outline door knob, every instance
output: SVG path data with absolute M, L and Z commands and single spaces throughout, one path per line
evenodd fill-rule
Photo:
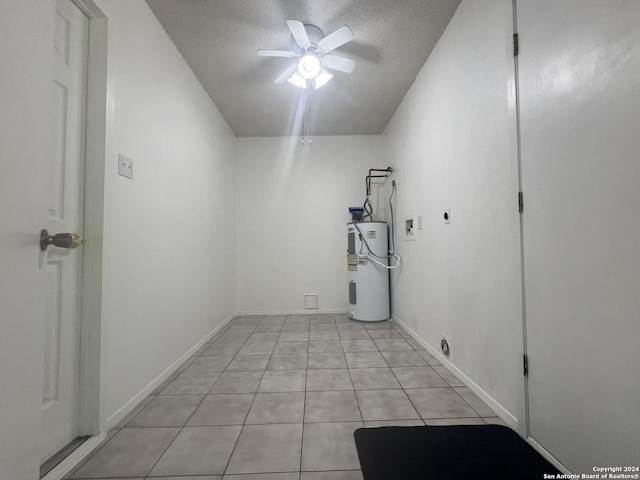
M 84 238 L 75 233 L 61 233 L 53 235 L 49 235 L 48 231 L 45 229 L 41 231 L 40 238 L 40 244 L 41 250 L 46 251 L 49 245 L 53 245 L 62 248 L 76 248 L 85 242 Z

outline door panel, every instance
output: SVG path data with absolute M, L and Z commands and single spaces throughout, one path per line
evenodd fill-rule
M 64 210 L 64 189 L 65 171 L 64 167 L 66 136 L 66 127 L 67 87 L 55 81 L 53 83 L 53 95 L 54 125 L 55 129 L 52 162 L 53 171 L 49 205 L 49 219 L 56 218 L 54 219 L 63 220 Z
M 525 205 L 523 218 L 527 324 L 529 431 L 533 438 L 574 472 L 592 473 L 592 467 L 636 465 L 640 454 L 640 376 L 636 373 L 640 360 L 640 213 L 640 89 L 640 3 L 636 1 L 517 0 L 517 20 L 520 39 L 519 69 L 520 87 L 522 177 Z
M 47 229 L 50 234 L 69 232 L 82 233 L 84 170 L 88 19 L 70 0 L 56 0 L 56 10 L 52 99 L 53 114 L 52 125 L 51 178 Z M 42 398 L 43 426 L 41 457 L 43 461 L 53 455 L 76 437 L 77 432 L 80 310 L 82 258 L 82 247 L 71 250 L 50 246 L 46 253 L 47 263 L 47 303 L 48 309 L 45 326 L 44 373 Z
M 59 381 L 59 372 L 61 316 L 61 300 L 62 266 L 61 262 L 48 262 L 47 269 L 47 315 L 45 329 L 44 371 L 42 401 L 45 410 L 58 401 Z

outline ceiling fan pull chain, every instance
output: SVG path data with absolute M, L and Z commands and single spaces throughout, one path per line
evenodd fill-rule
M 305 96 L 304 105 L 304 109 L 302 117 L 302 145 L 305 145 L 306 125 L 306 113 L 307 103 L 307 99 Z
M 307 119 L 308 143 L 308 145 L 311 145 L 311 120 L 310 116 L 311 112 L 310 113 L 311 107 L 311 88 L 307 88 L 307 104 L 306 109 Z
M 309 105 L 311 102 L 311 88 L 308 87 L 312 86 L 310 84 L 307 88 L 307 102 L 305 106 L 304 107 L 304 124 L 306 132 L 307 144 L 307 146 L 310 142 L 309 141 L 309 132 L 311 131 L 311 127 L 309 124 Z M 309 84 L 312 82 L 306 82 Z

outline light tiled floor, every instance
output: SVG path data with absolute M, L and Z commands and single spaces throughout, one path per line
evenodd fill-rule
M 425 425 L 502 423 L 490 408 L 441 365 L 394 322 L 364 323 L 355 322 L 342 315 L 291 315 L 287 316 L 246 316 L 236 318 L 219 333 L 109 433 L 108 441 L 71 474 L 72 479 L 117 479 L 137 480 L 159 478 L 169 480 L 362 480 L 353 434 L 356 428 L 392 425 Z

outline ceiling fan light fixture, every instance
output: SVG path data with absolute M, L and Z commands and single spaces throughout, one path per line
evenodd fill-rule
M 302 76 L 297 72 L 295 72 L 287 81 L 293 85 L 300 88 L 306 89 L 307 87 L 307 79 Z
M 315 89 L 317 89 L 321 87 L 327 83 L 334 76 L 322 69 L 320 73 L 313 79 L 313 84 Z
M 298 64 L 298 74 L 306 79 L 312 79 L 316 77 L 320 72 L 321 66 L 320 61 L 314 54 L 310 54 L 303 55 Z

